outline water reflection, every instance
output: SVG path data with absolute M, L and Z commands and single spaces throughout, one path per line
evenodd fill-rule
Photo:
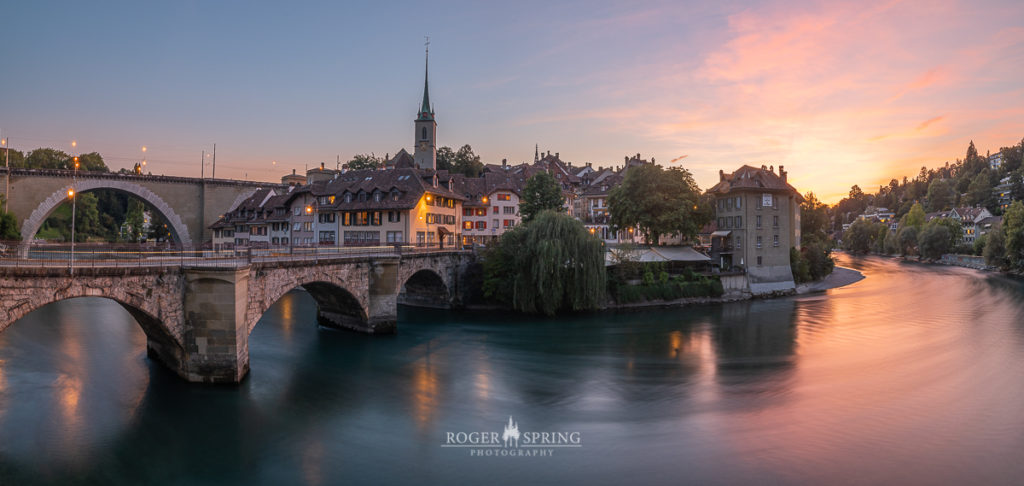
M 641 483 L 715 482 L 854 483 L 1006 483 L 1024 472 L 1016 453 L 1024 444 L 1024 371 L 1013 365 L 1024 358 L 1024 293 L 1019 282 L 965 270 L 842 256 L 842 264 L 862 269 L 869 278 L 849 287 L 818 295 L 669 310 L 525 320 L 514 316 L 401 309 L 398 336 L 368 336 L 317 328 L 314 300 L 302 292 L 289 293 L 267 313 L 249 337 L 251 376 L 239 387 L 191 386 L 145 357 L 145 335 L 116 302 L 80 298 L 44 307 L 0 334 L 0 483 L 190 484 L 195 482 L 332 484 L 342 482 L 510 483 L 543 482 L 619 484 L 624 476 Z M 543 461 L 486 460 L 438 447 L 446 431 L 499 431 L 510 414 L 527 430 L 581 430 L 586 446 Z

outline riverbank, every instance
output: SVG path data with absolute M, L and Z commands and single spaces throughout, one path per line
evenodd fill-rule
M 836 266 L 830 274 L 824 278 L 818 281 L 801 284 L 796 287 L 796 294 L 802 294 L 824 292 L 828 290 L 845 286 L 850 285 L 866 278 L 861 272 L 849 268 Z

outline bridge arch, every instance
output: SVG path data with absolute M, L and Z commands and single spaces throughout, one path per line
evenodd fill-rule
M 162 198 L 145 187 L 134 182 L 126 180 L 94 179 L 85 178 L 66 185 L 61 189 L 52 194 L 40 203 L 25 220 L 21 227 L 22 241 L 22 247 L 27 249 L 44 222 L 58 206 L 67 201 L 68 191 L 73 188 L 79 193 L 103 189 L 118 191 L 132 195 L 146 202 L 162 215 L 171 225 L 170 231 L 184 248 L 190 248 L 194 245 L 187 226 L 179 215 Z
M 0 333 L 4 330 L 34 311 L 55 303 L 73 299 L 90 297 L 111 300 L 117 303 L 133 317 L 147 338 L 147 354 L 164 362 L 174 371 L 185 358 L 180 333 L 173 322 L 168 322 L 159 315 L 159 303 L 156 304 L 157 314 L 153 314 L 154 302 L 162 299 L 126 291 L 119 288 L 103 288 L 75 285 L 55 292 L 43 293 L 37 292 L 29 298 L 21 299 L 8 309 L 0 309 Z
M 317 305 L 318 324 L 327 327 L 340 327 L 356 329 L 364 329 L 368 320 L 368 307 L 360 297 L 346 288 L 345 283 L 332 281 L 328 279 L 314 279 L 309 280 L 287 282 L 267 290 L 266 299 L 260 299 L 258 304 L 249 315 L 248 324 L 248 333 L 252 332 L 256 324 L 271 307 L 290 291 L 301 288 L 312 296 Z
M 431 268 L 422 268 L 414 271 L 404 279 L 399 290 L 398 303 L 413 306 L 439 308 L 451 308 L 451 293 L 445 279 L 435 270 Z

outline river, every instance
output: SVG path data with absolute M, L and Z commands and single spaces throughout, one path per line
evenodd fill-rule
M 657 311 L 591 314 L 554 319 L 402 308 L 397 336 L 371 336 L 316 327 L 314 300 L 302 292 L 291 292 L 267 312 L 249 338 L 251 375 L 239 386 L 190 385 L 145 356 L 145 336 L 129 314 L 111 300 L 73 299 L 39 309 L 0 333 L 0 484 L 337 484 L 341 483 L 530 484 L 722 484 L 755 483 L 810 484 L 992 484 L 1020 482 L 1024 469 L 1024 287 L 1016 281 L 963 269 L 839 255 L 840 264 L 862 271 L 867 279 L 824 294 Z M 546 456 L 521 456 L 527 445 L 489 448 L 442 447 L 452 433 L 501 432 L 511 416 L 521 431 L 575 432 L 578 447 L 540 448 Z

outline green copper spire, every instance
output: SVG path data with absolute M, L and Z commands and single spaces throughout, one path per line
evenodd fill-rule
M 429 98 L 428 85 L 429 63 L 429 41 L 427 41 L 425 68 L 424 90 L 422 103 L 419 114 L 418 120 L 433 120 L 433 112 L 430 105 Z

